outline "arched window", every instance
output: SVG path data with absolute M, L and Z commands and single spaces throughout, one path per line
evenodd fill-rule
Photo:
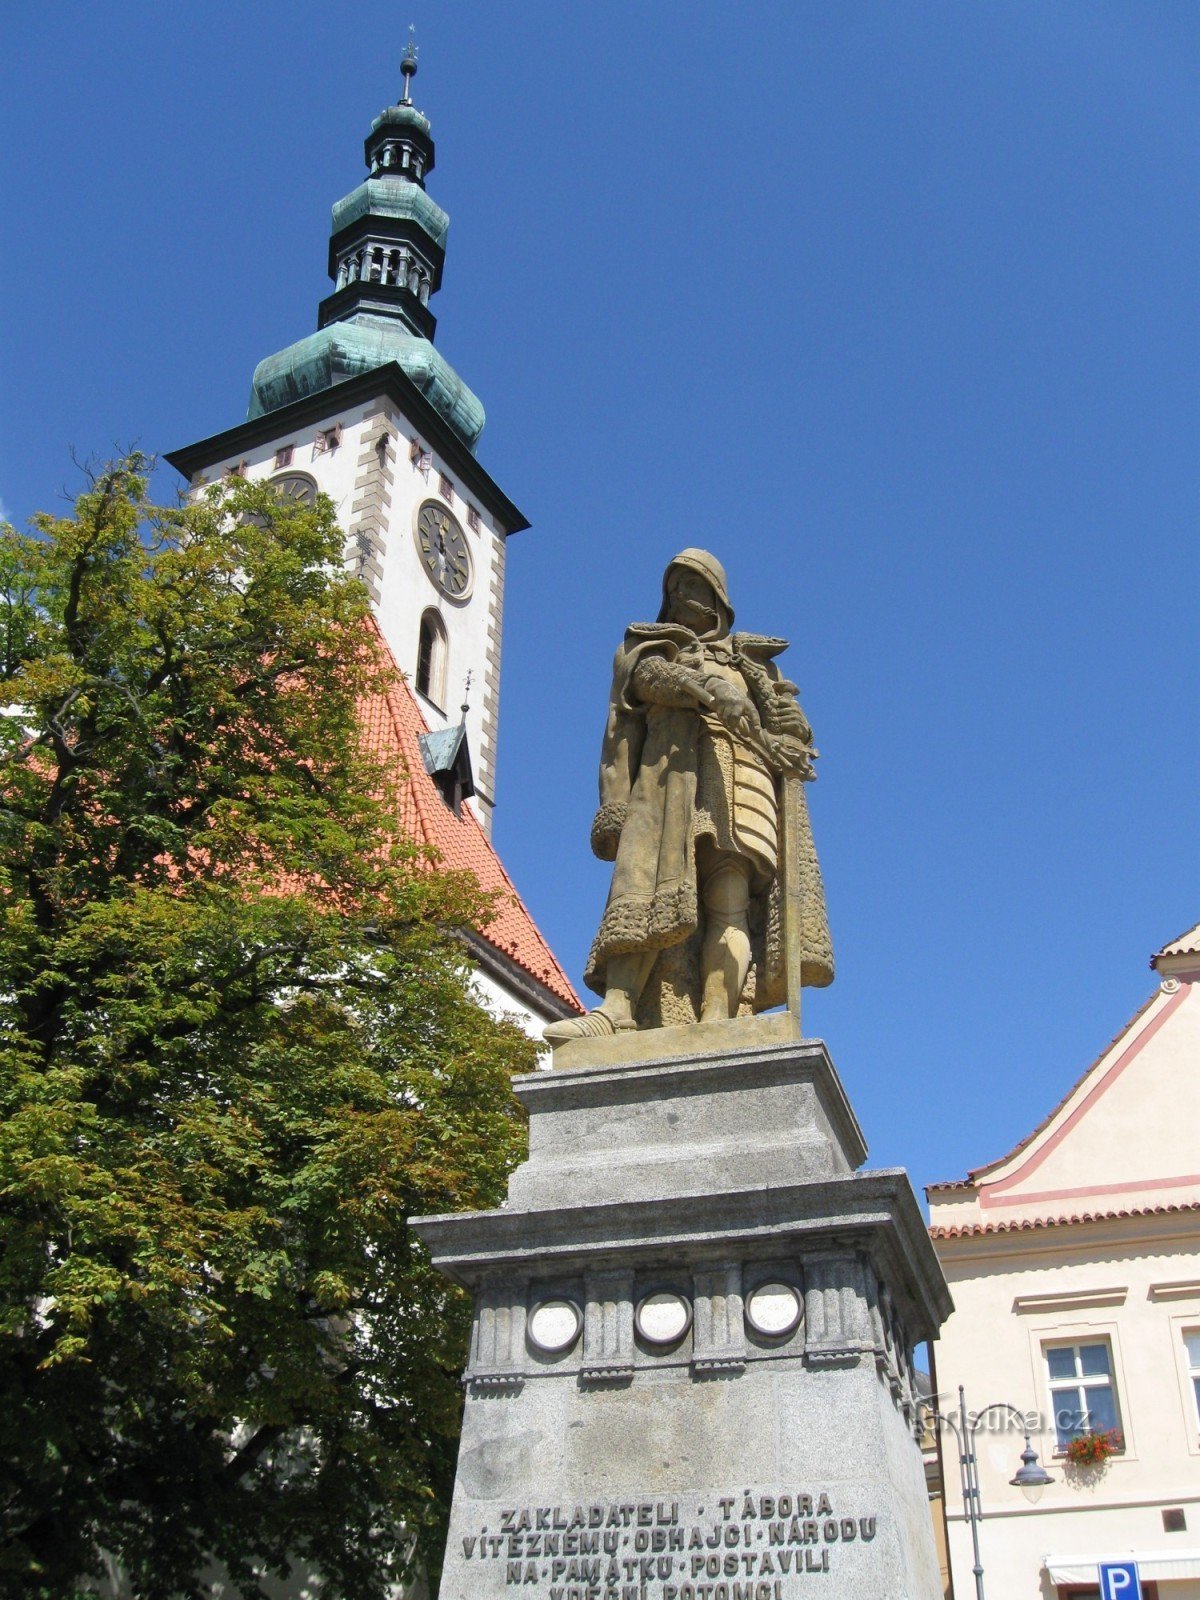
M 447 638 L 445 626 L 437 610 L 431 608 L 424 612 L 420 620 L 415 684 L 418 692 L 440 709 L 443 708 L 446 678 Z

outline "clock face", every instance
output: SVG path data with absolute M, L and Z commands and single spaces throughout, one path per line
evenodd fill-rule
M 471 586 L 471 560 L 466 538 L 460 525 L 447 507 L 437 501 L 429 500 L 420 505 L 416 525 L 416 537 L 421 562 L 436 587 L 450 600 L 464 600 Z
M 314 479 L 304 473 L 296 472 L 285 472 L 271 479 L 272 486 L 285 502 L 309 506 L 315 503 L 317 492 L 317 485 Z

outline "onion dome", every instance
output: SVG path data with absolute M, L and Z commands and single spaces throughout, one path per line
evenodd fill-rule
M 327 269 L 335 287 L 318 308 L 318 332 L 260 362 L 254 373 L 248 417 L 252 419 L 388 362 L 397 361 L 464 444 L 473 450 L 484 423 L 483 405 L 432 346 L 437 322 L 428 303 L 441 284 L 449 217 L 426 192 L 425 182 L 434 165 L 435 151 L 428 118 L 411 103 L 411 85 L 418 66 L 411 39 L 401 64 L 405 87 L 401 99 L 375 116 L 363 146 L 368 177 L 333 207 Z

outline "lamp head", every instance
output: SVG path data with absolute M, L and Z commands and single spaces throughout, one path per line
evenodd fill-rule
M 1044 1488 L 1055 1480 L 1039 1463 L 1037 1454 L 1032 1448 L 1028 1434 L 1025 1434 L 1025 1447 L 1021 1454 L 1021 1466 L 1014 1477 L 1010 1482 L 1012 1486 L 1019 1487 L 1032 1503 L 1036 1502 Z

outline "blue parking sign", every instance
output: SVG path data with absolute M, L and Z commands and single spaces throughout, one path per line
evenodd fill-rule
M 1142 1592 L 1136 1562 L 1100 1564 L 1098 1569 L 1101 1600 L 1142 1600 Z

